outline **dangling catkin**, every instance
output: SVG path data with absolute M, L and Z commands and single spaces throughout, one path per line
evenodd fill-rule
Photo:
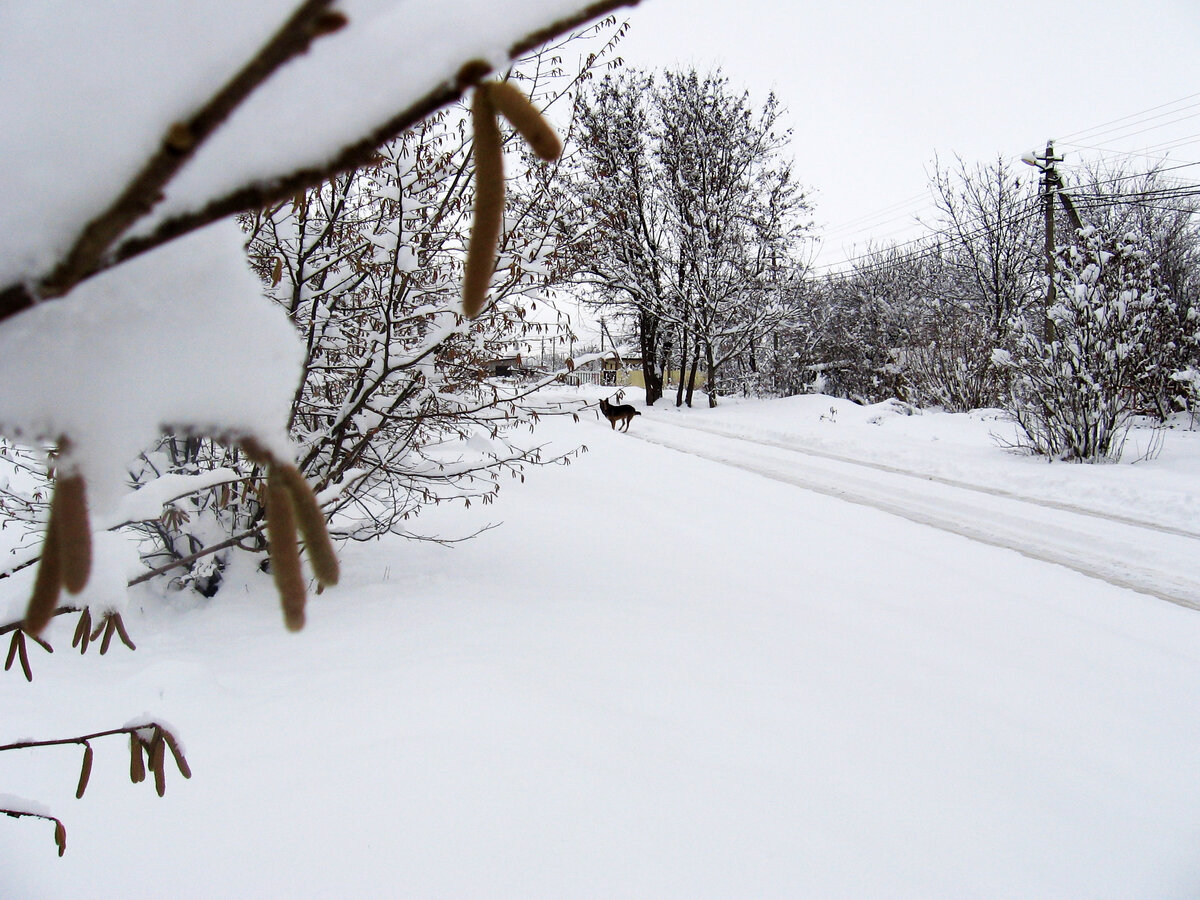
M 115 620 L 110 616 L 105 618 L 106 623 L 100 650 L 100 655 L 105 655 L 109 648 L 115 629 Z
M 493 84 L 487 83 L 476 86 L 472 104 L 472 120 L 474 133 L 475 191 L 473 219 L 464 271 L 463 294 L 463 312 L 470 318 L 476 317 L 484 307 L 496 259 L 496 249 L 502 225 L 505 189 L 503 170 L 502 140 L 490 94 Z
M 339 577 L 339 565 L 335 551 L 327 530 L 324 516 L 308 484 L 296 468 L 290 465 L 278 465 L 275 471 L 284 483 L 290 496 L 300 533 L 304 540 L 311 567 L 319 584 L 323 586 L 334 586 Z
M 65 588 L 70 594 L 78 594 L 86 585 L 90 574 L 92 550 L 90 529 L 87 509 L 85 480 L 79 474 L 58 478 L 52 503 L 57 509 L 51 514 L 56 516 L 58 524 L 59 552 L 62 559 L 62 581 Z
M 81 654 L 86 652 L 87 646 L 90 640 L 91 624 L 91 619 L 90 610 L 86 607 L 82 610 L 72 642 L 71 648 L 80 647 Z
M 77 788 L 76 798 L 81 799 L 85 791 L 89 781 L 93 762 L 93 751 L 90 744 L 86 744 L 85 747 L 80 776 Z
M 562 152 L 561 140 L 550 124 L 522 91 L 509 81 L 489 83 L 491 101 L 497 111 L 504 115 L 522 137 L 526 140 L 537 156 L 546 162 L 557 160 Z
M 173 734 L 168 731 L 160 729 L 160 733 L 165 740 L 169 749 L 182 776 L 187 779 L 191 779 L 192 775 L 190 767 L 178 743 Z
M 45 628 L 56 608 L 62 584 L 61 555 L 56 513 L 58 508 L 57 504 L 52 501 L 43 545 L 34 584 L 22 628 L 30 633 L 38 634 Z
M 161 731 L 156 728 L 149 749 L 149 766 L 154 777 L 156 791 L 159 797 L 163 797 L 165 793 L 165 755 L 164 742 Z
M 18 630 L 17 635 L 19 636 L 18 645 L 18 657 L 22 670 L 24 676 L 28 682 L 32 682 L 33 679 L 28 657 L 26 643 L 24 639 L 24 635 Z
M 136 784 L 142 782 L 145 778 L 145 766 L 143 756 L 143 748 L 141 739 L 136 732 L 130 732 L 130 774 L 131 782 Z
M 20 630 L 13 631 L 13 636 L 10 641 L 10 645 L 4 669 L 9 671 L 16 660 L 19 640 Z
M 302 573 L 297 538 L 295 517 L 290 494 L 276 467 L 272 466 L 267 482 L 267 531 L 272 573 L 280 598 L 286 627 L 293 632 L 303 628 L 305 621 L 306 590 Z

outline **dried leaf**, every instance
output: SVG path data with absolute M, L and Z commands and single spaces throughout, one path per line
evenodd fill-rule
M 282 278 L 282 257 L 276 256 L 272 271 L 271 282 L 273 287 L 278 285 Z
M 502 139 L 490 96 L 492 84 L 480 84 L 475 90 L 472 105 L 472 119 L 474 132 L 475 192 L 473 219 L 464 271 L 463 294 L 463 312 L 470 318 L 476 317 L 484 307 L 496 259 L 496 248 L 502 226 L 505 188 L 503 169 Z
M 82 798 L 87 787 L 92 769 L 93 759 L 93 750 L 90 744 L 85 744 L 85 747 L 80 776 L 76 794 L 77 799 Z
M 48 653 L 54 653 L 52 646 L 46 641 L 37 635 L 27 634 L 26 637 L 38 644 L 41 647 Z
M 56 819 L 55 824 L 54 839 L 58 849 L 58 854 L 60 858 L 65 854 L 66 840 L 66 832 L 65 827 L 62 822 Z
M 510 82 L 502 81 L 489 84 L 492 102 L 497 110 L 509 121 L 542 160 L 551 161 L 558 159 L 562 151 L 562 143 L 554 129 L 522 91 Z

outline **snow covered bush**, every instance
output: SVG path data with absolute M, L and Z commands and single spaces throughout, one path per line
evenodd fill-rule
M 1045 314 L 1052 328 L 1040 317 L 1025 316 L 1017 322 L 1014 351 L 995 350 L 992 361 L 1011 373 L 1010 410 L 1024 431 L 1030 450 L 1057 459 L 1092 461 L 1120 456 L 1124 431 L 1138 407 L 1142 386 L 1154 373 L 1153 325 L 1158 316 L 1174 314 L 1173 301 L 1162 289 L 1153 264 L 1134 234 L 1112 239 L 1093 227 L 1079 231 L 1078 243 L 1058 249 L 1055 274 L 1056 302 Z
M 332 177 L 318 187 L 241 217 L 251 261 L 269 296 L 288 313 L 305 346 L 301 382 L 290 402 L 289 429 L 299 449 L 298 466 L 320 494 L 335 537 L 366 540 L 388 532 L 408 534 L 411 520 L 426 505 L 453 500 L 491 502 L 504 474 L 520 478 L 523 466 L 567 459 L 545 458 L 534 438 L 517 434 L 541 415 L 571 411 L 537 401 L 537 391 L 553 374 L 516 383 L 491 377 L 498 359 L 512 358 L 531 342 L 566 343 L 570 335 L 549 294 L 559 265 L 551 230 L 562 196 L 554 170 L 535 161 L 515 130 L 502 138 L 510 159 L 506 220 L 488 285 L 489 305 L 474 319 L 462 315 L 460 301 L 464 256 L 472 221 L 474 181 L 462 176 L 471 166 L 470 112 L 456 103 L 382 146 L 368 165 Z M 250 462 L 209 441 L 181 441 L 171 436 L 141 460 L 138 481 L 154 480 L 168 472 L 191 473 L 223 469 L 231 476 L 175 505 L 176 514 L 141 526 L 152 542 L 155 567 L 179 563 L 171 575 L 208 595 L 217 589 L 235 535 L 240 546 L 260 548 L 262 511 Z M 611 32 L 616 22 L 608 19 L 519 61 L 508 78 L 526 89 L 540 108 L 552 105 L 606 55 L 587 53 L 576 71 L 562 64 L 568 46 L 591 47 L 590 38 Z
M 55 481 L 30 602 L 13 626 L 13 646 L 26 671 L 23 635 L 36 636 L 59 611 L 60 590 L 81 594 L 92 569 L 92 530 L 138 521 L 163 518 L 163 505 L 191 492 L 183 483 L 197 476 L 210 491 L 212 472 L 168 471 L 129 495 L 127 466 L 165 433 L 186 444 L 225 448 L 235 466 L 248 460 L 250 475 L 238 468 L 226 487 L 266 500 L 265 529 L 286 624 L 293 630 L 303 625 L 306 586 L 297 541 L 302 536 L 317 583 L 336 581 L 336 563 L 317 499 L 295 466 L 289 426 L 305 349 L 285 312 L 267 300 L 244 258 L 244 237 L 231 215 L 276 205 L 375 160 L 377 148 L 475 88 L 475 132 L 498 135 L 475 148 L 483 187 L 465 265 L 470 285 L 462 309 L 473 316 L 483 307 L 503 218 L 502 154 L 495 117 L 502 113 L 537 147 L 540 118 L 483 80 L 524 52 L 632 0 L 527 0 L 519 5 L 446 0 L 434 6 L 364 0 L 213 0 L 181 6 L 148 1 L 65 6 L 28 0 L 0 7 L 0 86 L 6 101 L 0 107 L 0 278 L 0 436 L 52 458 Z M 60 849 L 66 837 L 55 817 L 8 802 L 0 812 L 53 819 Z M 444 326 L 434 321 L 427 336 L 431 353 Z M 149 737 L 161 769 L 163 739 Z M 164 516 L 181 520 L 188 510 L 172 505 Z

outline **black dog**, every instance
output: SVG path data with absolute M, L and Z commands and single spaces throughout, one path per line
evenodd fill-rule
M 599 402 L 600 411 L 610 422 L 611 427 L 615 430 L 618 420 L 623 422 L 622 430 L 627 432 L 633 417 L 642 414 L 630 405 L 612 405 L 602 398 Z

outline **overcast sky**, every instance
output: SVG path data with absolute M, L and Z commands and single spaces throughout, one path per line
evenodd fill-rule
M 817 263 L 836 265 L 868 240 L 911 238 L 915 214 L 928 213 L 927 173 L 935 154 L 975 161 L 1017 156 L 1055 137 L 1069 165 L 1100 155 L 1069 141 L 1106 152 L 1169 154 L 1169 165 L 1200 160 L 1200 0 L 1062 0 L 1040 3 L 1029 0 L 893 0 L 645 0 L 627 15 L 633 26 L 619 51 L 628 64 L 651 68 L 694 65 L 703 71 L 719 65 L 735 85 L 747 88 L 759 103 L 773 88 L 788 108 L 798 178 L 813 189 L 817 233 L 825 236 Z M 1200 164 L 1171 173 L 1200 183 Z M 1150 166 L 1149 158 L 1124 156 L 1132 164 Z

